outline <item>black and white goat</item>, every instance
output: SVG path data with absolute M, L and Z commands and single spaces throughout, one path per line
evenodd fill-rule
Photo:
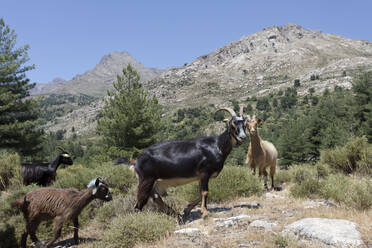
M 158 143 L 149 147 L 139 156 L 134 167 L 136 173 L 139 180 L 137 195 L 137 201 L 135 209 L 140 211 L 147 202 L 150 196 L 158 204 L 165 213 L 176 216 L 180 216 L 162 201 L 161 196 L 165 196 L 167 187 L 173 187 L 189 183 L 193 181 L 199 181 L 200 185 L 200 195 L 196 200 L 188 204 L 184 211 L 183 219 L 184 221 L 192 209 L 201 201 L 202 213 L 203 218 L 208 215 L 207 205 L 208 185 L 209 179 L 217 177 L 223 168 L 225 160 L 231 151 L 235 142 L 239 145 L 246 141 L 245 124 L 245 120 L 243 116 L 243 109 L 241 108 L 239 117 L 231 108 L 223 108 L 216 111 L 226 111 L 231 114 L 232 118 L 228 122 L 227 128 L 223 133 L 218 136 L 201 137 L 196 139 L 169 141 Z
M 21 163 L 21 174 L 23 178 L 23 184 L 28 185 L 32 183 L 35 183 L 42 186 L 47 186 L 51 184 L 55 180 L 56 176 L 56 171 L 60 164 L 65 164 L 70 165 L 74 164 L 69 154 L 61 148 L 61 152 L 49 163 Z

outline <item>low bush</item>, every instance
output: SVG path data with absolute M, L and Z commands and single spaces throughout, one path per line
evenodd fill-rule
M 136 184 L 137 180 L 134 172 L 130 170 L 128 166 L 113 166 L 107 162 L 102 164 L 93 166 L 88 168 L 81 165 L 74 165 L 60 170 L 57 174 L 57 179 L 53 186 L 59 188 L 68 188 L 73 187 L 78 189 L 82 189 L 86 188 L 86 186 L 93 178 L 100 177 L 104 178 L 112 189 L 114 196 L 116 193 L 123 194 L 128 192 L 132 185 Z
M 292 176 L 289 170 L 277 170 L 274 176 L 274 180 L 275 184 L 280 184 L 288 182 L 290 182 L 292 178 Z
M 346 176 L 342 174 L 334 174 L 336 175 L 332 175 L 325 181 L 321 190 L 321 196 L 327 199 L 331 199 L 338 203 L 345 202 L 346 200 L 346 193 L 348 189 L 351 182 L 351 180 Z
M 14 153 L 3 152 L 1 153 L 0 154 L 0 191 L 5 190 L 11 185 L 17 186 L 17 187 L 22 185 L 22 180 L 20 172 L 20 158 L 18 154 Z
M 372 147 L 368 143 L 367 137 L 357 137 L 348 141 L 344 146 L 340 146 L 333 149 L 321 152 L 321 156 L 320 160 L 322 164 L 327 164 L 333 169 L 348 174 L 355 172 L 363 174 L 372 175 Z
M 308 178 L 300 183 L 297 183 L 292 186 L 290 190 L 292 196 L 299 198 L 303 198 L 307 197 L 310 198 L 315 197 L 320 195 L 320 193 L 322 186 L 322 182 L 316 179 L 312 178 Z
M 368 179 L 364 179 L 357 181 L 353 181 L 347 193 L 348 198 L 347 196 L 346 204 L 359 210 L 364 210 L 368 209 L 372 207 L 372 180 Z
M 163 214 L 151 212 L 141 212 L 141 213 L 122 215 L 118 217 L 113 219 L 108 229 L 101 234 L 102 242 L 104 247 L 121 247 L 126 248 L 133 247 L 136 243 L 141 242 L 153 242 L 165 236 L 170 232 L 174 230 L 176 226 L 176 222 L 175 219 Z
M 291 181 L 296 184 L 301 184 L 301 183 L 310 179 L 315 178 L 317 172 L 316 171 L 315 167 L 307 164 L 301 164 L 299 165 L 295 165 L 291 167 L 290 166 L 289 172 L 292 176 Z
M 209 189 L 208 200 L 213 202 L 217 202 L 226 201 L 233 198 L 241 196 L 250 196 L 256 194 L 261 194 L 263 191 L 263 182 L 260 181 L 258 177 L 253 176 L 251 172 L 248 168 L 244 167 L 229 166 L 225 166 L 219 175 L 215 178 L 209 181 Z M 199 184 L 196 182 L 175 188 L 175 193 L 177 198 L 181 201 L 190 201 L 194 200 L 198 197 L 199 191 Z

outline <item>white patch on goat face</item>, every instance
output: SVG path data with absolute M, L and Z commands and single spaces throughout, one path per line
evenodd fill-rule
M 98 189 L 102 184 L 103 183 L 99 182 L 99 185 L 93 189 L 92 194 L 93 195 L 95 195 L 97 193 Z M 87 186 L 87 188 L 94 186 L 97 179 L 92 179 Z
M 60 154 L 64 157 L 67 158 L 71 157 L 67 154 Z

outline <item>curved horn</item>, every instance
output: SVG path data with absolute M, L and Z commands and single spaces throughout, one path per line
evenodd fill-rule
M 62 152 L 67 152 L 62 148 L 64 147 L 58 146 L 55 148 L 58 149 Z
M 239 114 L 242 118 L 243 116 L 244 112 L 243 114 L 244 110 L 244 106 L 245 105 L 241 104 L 238 106 L 240 107 L 239 112 Z
M 228 112 L 232 115 L 230 116 L 237 116 L 234 110 L 230 108 L 221 108 L 219 109 L 215 112 L 224 111 Z

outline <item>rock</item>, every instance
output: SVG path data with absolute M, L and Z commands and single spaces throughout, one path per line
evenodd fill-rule
M 256 220 L 252 222 L 251 222 L 249 226 L 252 227 L 258 228 L 262 228 L 266 230 L 271 230 L 276 227 L 278 226 L 277 222 L 273 222 L 265 220 Z
M 316 242 L 321 242 L 328 245 L 333 245 L 339 247 L 358 247 L 363 245 L 360 233 L 356 229 L 356 223 L 341 219 L 313 218 L 304 218 L 286 226 L 282 232 L 282 235 L 287 235 L 296 237 L 299 239 L 305 239 Z
M 237 246 L 238 248 L 249 247 L 257 247 L 257 246 L 262 244 L 262 242 L 256 241 L 249 241 L 247 242 L 238 244 Z
M 236 205 L 234 205 L 234 208 L 242 208 L 257 209 L 260 207 L 263 207 L 259 204 L 261 203 L 255 202 L 250 203 L 248 202 L 244 202 L 240 203 Z
M 246 219 L 251 217 L 247 215 L 238 215 L 240 216 L 236 216 L 228 218 L 215 218 L 213 219 L 216 224 L 216 225 L 218 228 L 229 227 L 236 225 L 240 222 L 244 221 Z
M 284 199 L 284 197 L 280 195 L 276 194 L 274 194 L 269 192 L 265 194 L 265 197 L 268 198 L 273 198 Z
M 327 200 L 323 201 L 320 200 L 316 201 L 312 200 L 308 200 L 304 202 L 306 206 L 304 207 L 307 209 L 312 208 L 316 208 L 322 206 L 333 206 L 331 207 L 337 206 L 331 202 Z
M 201 232 L 201 230 L 197 228 L 183 228 L 185 229 L 181 229 L 174 232 L 174 234 L 183 234 L 192 236 L 193 235 L 197 235 L 204 234 L 206 233 Z

